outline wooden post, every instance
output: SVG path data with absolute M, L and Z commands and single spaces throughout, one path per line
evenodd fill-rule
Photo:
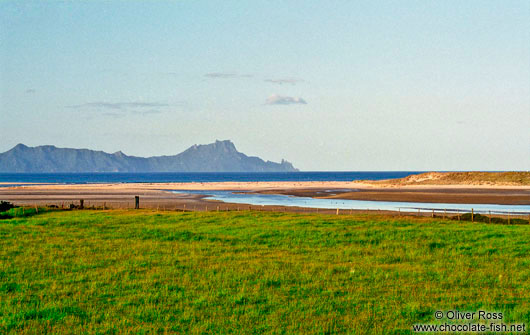
M 84 209 L 84 200 L 82 199 L 80 199 L 80 209 Z
M 418 215 L 417 215 L 419 218 L 420 214 L 420 209 L 418 209 Z
M 457 216 L 458 214 L 458 221 L 460 221 L 460 212 L 458 212 Z
M 217 206 L 216 211 L 219 212 L 219 206 Z
M 444 209 L 443 219 L 445 220 L 446 214 L 446 209 Z
M 435 217 L 434 210 L 433 208 L 432 213 L 432 218 L 434 218 Z
M 183 206 L 183 210 L 185 213 L 186 209 L 186 204 L 184 204 Z
M 472 207 L 471 212 L 471 221 L 474 222 L 474 210 Z
M 103 205 L 103 210 L 106 210 L 106 202 L 104 202 Z
M 208 209 L 208 206 L 206 205 L 205 210 L 207 213 Z
M 508 213 L 508 224 L 510 224 L 510 213 Z
M 398 216 L 401 217 L 400 207 L 399 209 L 398 207 Z
M 491 224 L 491 211 L 489 211 L 489 224 Z
M 339 208 L 337 208 L 336 211 L 336 215 L 339 215 Z
M 36 213 L 38 213 L 38 208 L 36 203 L 35 206 Z
M 139 196 L 135 196 L 135 209 L 139 209 L 139 198 L 140 200 Z

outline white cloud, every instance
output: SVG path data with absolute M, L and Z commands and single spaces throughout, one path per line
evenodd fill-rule
M 299 97 L 295 97 L 283 96 L 275 94 L 267 98 L 265 104 L 268 105 L 281 105 L 302 104 L 307 104 L 307 103 L 303 98 Z

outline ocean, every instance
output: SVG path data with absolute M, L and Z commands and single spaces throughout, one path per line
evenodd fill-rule
M 384 171 L 380 172 L 372 171 L 356 171 L 354 172 L 290 172 L 242 173 L 238 172 L 222 173 L 0 173 L 0 182 L 7 183 L 14 185 L 18 183 L 50 183 L 73 184 L 98 183 L 157 183 L 180 182 L 248 182 L 271 181 L 349 181 L 369 179 L 376 180 L 400 178 L 415 174 L 423 173 L 423 171 Z

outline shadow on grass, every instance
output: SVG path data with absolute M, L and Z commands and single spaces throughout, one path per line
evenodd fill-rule
M 50 208 L 32 207 L 31 208 L 25 207 L 15 207 L 3 212 L 0 212 L 0 220 L 5 219 L 11 219 L 18 218 L 29 217 L 48 212 L 52 211 L 54 209 Z
M 466 221 L 470 221 L 486 223 L 499 224 L 529 224 L 529 221 L 524 219 L 518 218 L 512 218 L 508 219 L 497 217 L 491 217 L 491 218 L 485 215 L 477 214 L 473 214 L 473 220 L 472 218 L 472 214 L 470 213 L 466 213 L 461 216 L 462 220 Z

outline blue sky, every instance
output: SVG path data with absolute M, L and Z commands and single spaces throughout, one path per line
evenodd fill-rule
M 196 143 L 201 145 L 219 139 L 232 139 L 240 151 L 274 161 L 285 158 L 304 170 L 529 170 L 530 164 L 530 1 L 427 1 L 283 1 L 71 2 L 3 1 L 0 5 L 0 152 L 19 144 L 87 148 L 143 156 L 175 154 Z

